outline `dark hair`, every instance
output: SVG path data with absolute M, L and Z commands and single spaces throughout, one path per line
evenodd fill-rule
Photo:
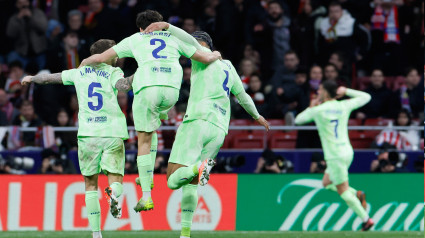
M 196 31 L 191 34 L 196 40 L 204 42 L 209 46 L 210 50 L 213 50 L 213 44 L 212 39 L 208 33 L 203 31 Z
M 341 51 L 336 51 L 334 52 L 330 55 L 334 54 L 337 55 L 337 56 L 339 60 L 340 61 L 344 63 L 345 63 L 346 60 L 345 53 Z
M 29 106 L 34 107 L 32 103 L 28 100 L 25 100 L 21 102 L 19 106 L 20 110 L 21 109 L 25 106 Z
M 326 81 L 322 81 L 321 84 L 324 90 L 326 90 L 331 98 L 335 98 L 337 96 L 337 92 L 338 86 L 336 82 L 332 80 L 324 80 Z
M 307 75 L 308 74 L 306 69 L 304 69 L 306 68 L 302 66 L 300 67 L 296 70 L 295 69 L 295 74 L 303 74 Z
M 417 71 L 419 75 L 419 71 L 415 68 L 413 67 L 409 67 L 407 68 L 406 68 L 405 72 L 405 76 L 409 76 L 407 75 L 409 74 L 413 71 Z
M 138 14 L 136 20 L 136 24 L 138 28 L 145 29 L 152 23 L 157 22 L 163 21 L 163 17 L 162 16 L 159 12 L 152 10 L 147 10 Z
M 325 69 L 330 66 L 332 67 L 339 73 L 338 69 L 336 65 L 332 63 L 329 63 L 325 65 L 323 69 Z
M 338 1 L 333 1 L 329 4 L 329 8 L 334 6 L 338 6 L 342 8 L 343 8 L 342 4 Z
M 278 4 L 282 10 L 284 10 L 281 3 L 280 2 L 276 0 L 273 0 L 268 2 L 268 6 L 270 6 L 272 4 Z
M 289 50 L 285 52 L 284 56 L 292 54 L 295 54 L 298 58 L 298 54 L 293 50 Z
M 116 44 L 114 40 L 104 39 L 100 39 L 91 45 L 90 49 L 90 53 L 93 55 L 94 54 L 100 54 L 107 50 Z
M 14 67 L 18 67 L 23 69 L 23 65 L 21 61 L 15 60 L 16 61 L 11 61 L 13 62 L 9 63 L 8 68 L 10 69 Z
M 408 118 L 408 122 L 407 125 L 410 126 L 412 122 L 412 115 L 408 109 L 404 108 L 402 108 L 397 114 L 395 120 L 395 125 L 398 126 L 399 126 L 398 122 L 398 118 L 401 113 L 402 113 L 406 114 Z

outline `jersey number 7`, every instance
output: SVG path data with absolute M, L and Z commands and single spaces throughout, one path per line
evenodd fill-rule
M 334 131 L 335 135 L 335 136 L 338 140 L 338 135 L 337 130 L 339 122 L 339 120 L 335 119 L 337 120 L 332 120 L 329 122 L 334 123 L 335 123 Z

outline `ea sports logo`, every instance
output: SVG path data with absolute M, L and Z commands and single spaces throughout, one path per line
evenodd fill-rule
M 221 217 L 222 211 L 221 201 L 219 196 L 215 189 L 208 184 L 203 187 L 198 187 L 198 204 L 193 217 L 192 230 L 214 230 L 218 224 Z M 168 201 L 167 206 L 167 219 L 170 226 L 172 230 L 177 230 L 181 229 L 181 209 L 182 189 L 174 191 L 171 195 Z

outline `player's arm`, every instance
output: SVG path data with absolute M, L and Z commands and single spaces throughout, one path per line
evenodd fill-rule
M 116 89 L 119 89 L 117 90 L 127 92 L 130 91 L 132 89 L 132 85 L 134 76 L 134 74 L 128 77 L 124 78 L 123 78 L 117 81 L 115 85 Z
M 109 49 L 100 54 L 95 54 L 83 60 L 78 68 L 89 65 L 94 65 L 107 62 L 117 57 L 119 57 L 118 56 L 114 49 L 112 48 Z
M 359 108 L 363 106 L 368 103 L 371 99 L 371 97 L 368 93 L 343 87 L 339 87 L 337 91 L 337 95 L 338 97 L 342 97 L 345 95 L 351 98 L 347 100 L 345 100 L 345 104 L 349 109 L 354 110 Z
M 217 51 L 211 52 L 207 52 L 202 50 L 203 48 L 197 40 L 192 36 L 183 30 L 170 24 L 166 22 L 157 22 L 149 25 L 144 31 L 146 33 L 150 33 L 154 31 L 160 31 L 165 29 L 173 34 L 177 38 L 181 41 L 185 43 L 189 44 L 195 47 L 196 51 L 190 58 L 194 60 L 205 64 L 209 64 L 221 58 L 221 54 Z
M 24 85 L 28 85 L 32 83 L 33 82 L 37 84 L 63 84 L 62 77 L 62 73 L 56 73 L 52 74 L 41 74 L 34 76 L 25 76 L 22 81 L 21 84 Z

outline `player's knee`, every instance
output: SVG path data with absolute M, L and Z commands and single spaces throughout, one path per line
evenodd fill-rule
M 171 189 L 174 190 L 178 189 L 178 186 L 175 184 L 170 181 L 172 180 L 168 180 L 167 182 L 167 186 Z

